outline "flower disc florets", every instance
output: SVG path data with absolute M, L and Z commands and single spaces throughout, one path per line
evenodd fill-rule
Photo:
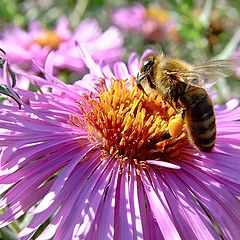
M 147 160 L 166 160 L 166 156 L 171 156 L 170 152 L 175 153 L 184 142 L 187 141 L 186 135 L 181 127 L 180 132 L 177 137 L 172 137 L 169 133 L 168 127 L 171 120 L 175 118 L 176 114 L 170 106 L 162 101 L 161 96 L 151 93 L 147 96 L 134 85 L 133 77 L 130 81 L 118 80 L 113 80 L 111 85 L 108 89 L 103 79 L 98 94 L 91 94 L 83 96 L 78 103 L 83 113 L 83 117 L 76 116 L 71 116 L 70 124 L 83 127 L 88 131 L 90 140 L 101 147 L 102 153 L 110 154 L 116 157 L 122 161 L 133 161 L 136 163 L 142 163 Z
M 46 31 L 42 31 L 35 37 L 34 41 L 40 45 L 41 47 L 45 47 L 47 46 L 51 49 L 57 49 L 59 46 L 61 42 L 61 37 L 56 31 L 52 30 L 44 30 Z

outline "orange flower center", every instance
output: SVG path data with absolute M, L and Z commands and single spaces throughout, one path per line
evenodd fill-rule
M 169 15 L 168 11 L 165 10 L 160 8 L 152 7 L 148 7 L 146 10 L 146 16 L 147 18 L 155 21 L 159 23 L 160 24 L 166 24 L 169 20 Z
M 34 41 L 42 47 L 46 47 L 47 46 L 51 48 L 52 49 L 57 49 L 59 46 L 61 42 L 61 39 L 57 32 L 52 30 L 47 30 L 45 31 L 41 31 L 38 36 L 35 37 Z
M 104 154 L 115 156 L 122 161 L 133 161 L 136 163 L 143 163 L 147 160 L 166 160 L 166 156 L 171 153 L 175 155 L 184 143 L 186 145 L 187 138 L 184 129 L 183 121 L 180 115 L 175 113 L 173 109 L 168 104 L 164 103 L 159 95 L 151 93 L 147 96 L 134 85 L 134 79 L 129 82 L 121 80 L 113 80 L 112 84 L 108 89 L 103 79 L 98 95 L 91 94 L 83 96 L 78 102 L 83 115 L 74 115 L 70 117 L 69 124 L 83 128 L 88 132 L 90 141 L 98 145 Z

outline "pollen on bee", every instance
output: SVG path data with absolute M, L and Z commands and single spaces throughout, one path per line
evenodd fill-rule
M 177 115 L 170 118 L 168 125 L 168 129 L 169 133 L 172 137 L 176 137 L 180 135 L 182 133 L 183 129 L 184 122 L 182 118 L 181 114 L 177 114 Z

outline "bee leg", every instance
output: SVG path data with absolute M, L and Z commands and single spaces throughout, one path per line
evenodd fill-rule
M 186 109 L 185 108 L 181 108 L 180 112 L 181 112 L 182 119 L 186 118 L 185 117 Z
M 141 84 L 137 84 L 137 86 L 142 92 L 143 90 L 143 92 L 147 97 L 148 95 Z
M 165 101 L 171 106 L 169 107 L 173 108 L 176 114 L 179 113 L 179 110 L 176 105 L 173 101 Z
M 165 130 L 162 135 L 161 138 L 161 140 L 165 140 L 171 138 L 171 136 L 168 130 Z
M 169 103 L 169 104 L 174 110 L 177 115 L 181 115 L 182 119 L 184 119 L 185 115 L 186 109 L 182 107 L 180 103 L 177 101 L 172 101 L 170 102 Z

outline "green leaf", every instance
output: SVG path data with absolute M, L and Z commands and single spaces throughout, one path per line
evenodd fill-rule
M 15 100 L 19 107 L 19 110 L 21 108 L 21 104 L 19 100 L 20 100 L 20 98 L 18 99 L 13 96 L 12 95 L 7 86 L 3 84 L 1 84 L 0 87 L 0 93 L 4 95 L 8 96 Z

